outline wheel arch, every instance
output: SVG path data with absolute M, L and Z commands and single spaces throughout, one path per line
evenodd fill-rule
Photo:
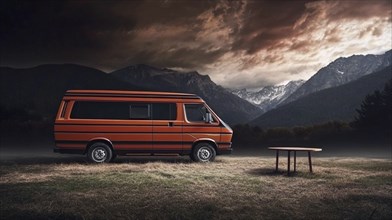
M 192 145 L 192 148 L 191 153 L 192 153 L 196 145 L 200 143 L 208 143 L 212 145 L 216 153 L 218 148 L 216 141 L 215 143 L 215 140 L 214 140 L 210 138 L 201 138 L 196 140 L 195 140 Z
M 115 154 L 114 147 L 113 149 L 113 144 L 109 139 L 102 137 L 97 137 L 89 140 L 84 152 L 84 154 L 86 154 L 91 146 L 96 143 L 100 142 L 105 143 L 111 148 L 113 154 Z

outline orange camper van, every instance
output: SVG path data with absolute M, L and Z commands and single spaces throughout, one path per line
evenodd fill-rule
M 216 155 L 232 153 L 231 142 L 233 131 L 227 124 L 223 122 L 201 98 L 193 94 L 161 92 L 127 91 L 93 90 L 68 90 L 62 100 L 55 120 L 54 133 L 56 146 L 53 152 L 84 154 L 93 162 L 99 163 L 112 161 L 118 155 L 189 155 L 192 160 L 204 162 L 213 161 Z

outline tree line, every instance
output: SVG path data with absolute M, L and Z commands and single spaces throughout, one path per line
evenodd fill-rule
M 375 91 L 374 93 L 367 95 L 357 111 L 357 115 L 354 120 L 350 122 L 336 121 L 332 121 L 321 124 L 291 127 L 265 128 L 258 126 L 253 126 L 246 124 L 237 125 L 233 127 L 234 132 L 233 143 L 241 145 L 274 144 L 311 144 L 329 141 L 346 141 L 360 139 L 360 140 L 367 139 L 379 139 L 388 141 L 392 135 L 392 78 L 386 84 L 382 91 Z

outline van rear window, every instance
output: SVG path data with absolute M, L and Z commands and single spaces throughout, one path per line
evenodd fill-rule
M 148 119 L 161 120 L 176 120 L 177 112 L 176 103 L 141 103 L 119 102 L 105 102 L 83 101 L 76 101 L 73 106 L 71 114 L 71 118 L 76 119 L 108 119 L 127 120 L 131 119 L 140 120 Z
M 129 105 L 130 113 L 130 119 L 139 119 L 137 120 L 144 119 L 150 119 L 150 104 L 142 104 L 126 103 Z
M 98 102 L 82 101 L 78 101 L 74 103 L 73 108 L 71 114 L 71 118 L 78 119 L 129 119 L 130 114 L 130 110 L 129 103 L 123 102 Z

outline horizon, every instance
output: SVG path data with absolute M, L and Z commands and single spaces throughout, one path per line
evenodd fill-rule
M 60 63 L 69 63 L 82 65 L 108 72 L 134 64 L 145 64 L 160 68 L 168 68 L 179 71 L 195 70 L 203 75 L 208 74 L 214 82 L 226 88 L 255 90 L 266 86 L 282 84 L 289 81 L 309 78 L 324 66 L 340 57 L 345 57 L 357 54 L 381 54 L 391 49 L 392 41 L 392 1 L 378 0 L 369 2 L 361 1 L 280 1 L 276 2 L 264 1 L 219 1 L 215 2 L 205 1 L 140 1 L 108 3 L 104 1 L 100 2 L 49 1 L 31 2 L 27 1 L 9 2 L 2 2 L 1 12 L 2 16 L 1 43 L 2 48 L 0 65 L 21 68 L 43 64 Z
M 222 85 L 219 84 L 212 79 L 211 80 L 211 75 L 203 73 L 197 70 L 187 70 L 189 71 L 182 70 L 178 70 L 174 68 L 162 67 L 158 67 L 143 63 L 133 64 L 116 69 L 110 72 L 97 68 L 91 66 L 87 66 L 82 64 L 74 63 L 41 63 L 43 64 L 39 64 L 31 66 L 22 67 L 4 66 L 0 66 L 1 67 L 19 69 L 29 69 L 47 65 L 75 65 L 83 67 L 96 69 L 103 72 L 107 74 L 110 74 L 116 71 L 133 66 L 136 66 L 143 65 L 162 70 L 167 69 L 174 71 L 175 71 L 180 74 L 183 73 L 196 72 L 200 75 L 205 75 L 210 77 L 211 81 L 220 86 L 231 92 L 233 91 L 237 91 L 244 90 L 248 92 L 254 93 L 258 92 L 267 87 L 276 86 L 282 86 L 286 85 L 291 82 L 303 81 L 306 82 L 310 78 L 315 75 L 320 69 L 325 67 L 330 64 L 330 63 L 325 66 L 322 67 L 313 74 L 309 76 L 309 78 L 305 79 L 287 80 L 276 84 L 268 85 L 263 86 L 265 87 L 245 88 L 234 88 L 226 87 Z M 354 56 L 378 55 L 382 55 L 390 51 L 392 51 L 392 49 L 390 49 L 383 52 L 376 54 L 355 54 L 348 56 L 344 57 L 340 57 L 331 62 L 331 63 L 341 58 L 348 58 Z

